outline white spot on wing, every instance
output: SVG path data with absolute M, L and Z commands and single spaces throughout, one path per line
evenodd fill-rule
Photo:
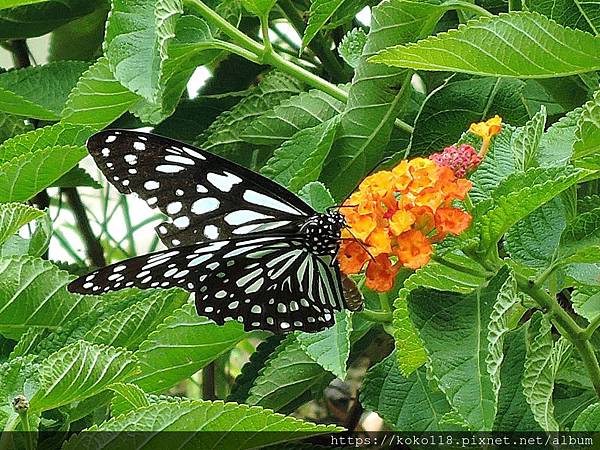
M 147 190 L 154 190 L 159 188 L 160 187 L 160 183 L 156 181 L 152 180 L 151 180 L 144 182 L 144 188 Z
M 145 144 L 143 142 L 139 142 L 135 141 L 133 145 L 134 149 L 141 151 L 145 150 L 146 148 Z
M 107 137 L 105 141 L 106 143 L 110 143 L 115 141 L 116 140 L 116 136 L 115 135 L 111 135 Z
M 110 149 L 108 148 L 103 148 L 101 152 L 101 153 L 104 157 L 108 157 L 110 154 Z
M 183 229 L 188 227 L 190 223 L 190 219 L 186 216 L 183 216 L 176 218 L 173 222 L 176 227 L 180 229 Z
M 123 157 L 128 164 L 133 165 L 137 163 L 137 156 L 133 154 L 128 154 Z
M 206 157 L 205 157 L 201 154 L 198 152 L 187 147 L 183 147 L 183 151 L 184 151 L 189 155 L 198 159 L 202 160 L 206 160 Z
M 166 155 L 164 159 L 167 161 L 182 164 L 189 165 L 193 165 L 195 164 L 193 160 L 189 158 L 181 156 L 175 155 Z
M 166 210 L 168 214 L 175 214 L 182 210 L 182 203 L 180 202 L 173 202 L 168 204 Z
M 172 165 L 160 165 L 156 167 L 156 171 L 164 173 L 177 173 L 184 170 L 184 168 L 180 166 Z
M 258 205 L 263 206 L 276 210 L 283 211 L 296 215 L 301 215 L 302 213 L 286 204 L 278 200 L 263 194 L 257 192 L 252 190 L 246 190 L 243 195 L 243 199 L 250 203 Z
M 213 211 L 219 208 L 220 204 L 219 200 L 215 198 L 211 197 L 201 199 L 197 200 L 192 204 L 191 208 L 191 212 L 198 215 L 204 214 L 208 212 Z
M 230 213 L 224 216 L 224 221 L 230 225 L 240 225 L 254 220 L 265 219 L 273 218 L 273 217 L 250 210 L 238 210 Z
M 233 186 L 233 185 L 241 183 L 242 179 L 237 176 L 225 171 L 223 175 L 211 172 L 206 175 L 207 180 L 215 187 L 223 192 L 230 192 Z
M 219 231 L 217 227 L 214 225 L 208 225 L 204 227 L 203 233 L 207 238 L 212 239 L 217 239 L 219 235 Z

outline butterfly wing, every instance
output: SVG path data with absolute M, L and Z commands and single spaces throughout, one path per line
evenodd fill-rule
M 270 232 L 274 230 L 296 233 L 304 218 L 315 213 L 313 209 L 292 193 L 276 183 L 252 171 L 205 151 L 177 141 L 156 135 L 129 130 L 105 130 L 90 137 L 87 146 L 96 163 L 111 183 L 123 194 L 135 192 L 152 207 L 157 207 L 172 220 L 161 224 L 156 228 L 162 241 L 168 246 L 222 239 L 234 236 Z
M 195 293 L 196 308 L 199 315 L 206 316 L 220 324 L 227 320 L 233 319 L 243 322 L 245 330 L 260 329 L 279 333 L 297 330 L 313 332 L 332 326 L 334 313 L 343 307 L 343 296 L 339 270 L 326 258 L 318 257 L 306 250 L 305 242 L 287 235 L 262 237 L 243 236 L 228 240 L 219 240 L 171 249 L 125 260 L 98 270 L 75 280 L 68 287 L 69 291 L 86 294 L 96 294 L 131 287 L 145 288 L 156 287 L 166 288 L 180 287 Z

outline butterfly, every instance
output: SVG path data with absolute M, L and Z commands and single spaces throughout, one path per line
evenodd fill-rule
M 360 309 L 359 295 L 349 279 L 342 278 L 336 258 L 345 221 L 343 215 L 333 207 L 320 214 L 297 196 L 280 185 L 252 171 L 211 153 L 178 141 L 152 134 L 129 130 L 105 130 L 90 137 L 87 143 L 88 150 L 107 179 L 123 194 L 136 193 L 152 207 L 160 209 L 169 219 L 156 227 L 159 237 L 169 249 L 124 260 L 82 276 L 68 285 L 69 292 L 96 294 L 128 288 L 164 288 L 179 287 L 194 293 L 197 313 L 222 325 L 227 319 L 242 322 L 245 330 L 261 329 L 281 333 L 297 330 L 315 332 L 332 326 L 335 312 L 345 307 L 352 310 Z M 349 303 L 345 302 L 344 291 L 349 292 Z

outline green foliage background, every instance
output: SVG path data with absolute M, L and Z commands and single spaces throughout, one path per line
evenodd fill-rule
M 340 430 L 357 411 L 377 411 L 389 430 L 550 431 L 600 430 L 600 368 L 598 363 L 600 307 L 600 1 L 319 0 L 118 0 L 93 2 L 78 0 L 0 0 L 0 43 L 14 58 L 14 68 L 0 71 L 0 427 L 7 431 L 71 431 L 65 449 L 91 445 L 82 430 L 160 430 L 281 431 L 279 435 L 257 434 L 247 442 L 228 441 L 232 449 L 258 446 L 312 434 Z M 294 191 L 319 210 L 342 201 L 372 168 L 408 157 L 428 155 L 456 142 L 480 145 L 467 126 L 496 114 L 502 115 L 505 124 L 479 169 L 470 177 L 474 187 L 464 206 L 475 218 L 468 232 L 438 244 L 432 262 L 413 273 L 400 273 L 394 293 L 379 296 L 361 287 L 367 309 L 362 313 L 339 313 L 334 327 L 314 335 L 298 333 L 279 339 L 262 332 L 245 333 L 237 322 L 219 326 L 196 314 L 186 292 L 175 290 L 127 290 L 95 297 L 67 293 L 64 286 L 91 267 L 137 254 L 134 232 L 157 217 L 133 224 L 126 199 L 111 210 L 105 180 L 96 180 L 79 166 L 88 136 L 106 127 L 153 127 L 157 133 L 192 143 L 258 171 Z M 349 378 L 358 371 L 359 402 L 341 415 L 315 415 L 305 404 L 323 404 L 324 390 L 334 378 Z M 50 212 L 64 205 L 75 217 L 87 254 L 76 253 L 62 226 L 53 228 Z M 31 65 L 25 40 L 51 33 L 46 65 Z M 197 67 L 205 66 L 212 75 L 193 99 L 185 88 Z M 72 255 L 75 265 L 54 261 L 47 249 L 52 238 Z M 116 239 L 107 225 L 117 210 L 123 215 L 128 236 Z M 87 210 L 82 188 L 96 189 L 104 211 Z M 369 27 L 355 19 L 364 6 L 371 6 Z M 280 30 L 285 22 L 302 38 L 298 43 Z M 0 448 L 12 448 L 11 434 L 0 437 Z M 202 369 L 204 400 L 195 384 Z M 34 449 L 36 437 L 15 444 Z M 19 396 L 25 397 L 26 407 L 14 408 Z

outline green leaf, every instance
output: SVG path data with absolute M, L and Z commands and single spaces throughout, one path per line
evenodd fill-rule
M 497 410 L 497 387 L 488 372 L 486 359 L 491 358 L 488 337 L 488 328 L 492 320 L 490 316 L 497 301 L 498 295 L 507 280 L 508 272 L 505 267 L 487 285 L 472 293 L 465 295 L 421 289 L 416 290 L 411 293 L 408 305 L 411 317 L 423 342 L 429 358 L 429 367 L 433 376 L 452 407 L 475 431 L 491 430 Z
M 243 6 L 251 13 L 261 18 L 267 16 L 270 11 L 276 3 L 276 0 L 241 0 Z
M 47 1 L 49 0 L 0 0 L 0 9 L 4 9 L 17 7 L 27 5 L 38 3 L 42 3 Z
M 384 152 L 391 136 L 395 121 L 404 106 L 404 101 L 410 90 L 410 72 L 369 63 L 367 59 L 384 48 L 395 43 L 414 41 L 428 34 L 444 11 L 437 1 L 389 0 L 372 8 L 371 28 L 349 92 L 349 96 L 333 149 L 326 162 L 321 179 L 332 191 L 334 198 L 342 199 L 355 188 L 359 180 L 383 159 Z
M 90 63 L 79 61 L 61 61 L 44 65 L 14 70 L 0 74 L 0 109 L 9 112 L 23 116 L 48 120 L 58 120 L 68 95 L 81 75 L 88 67 Z
M 86 126 L 58 123 L 53 125 L 39 128 L 17 136 L 4 142 L 0 147 L 0 162 L 8 161 L 15 157 L 53 147 L 69 145 L 80 146 L 84 146 L 87 139 L 95 130 Z
M 560 240 L 559 253 L 559 258 L 564 259 L 563 263 L 586 262 L 600 262 L 600 207 L 589 212 L 578 215 L 573 221 L 568 224 L 564 230 Z
M 170 40 L 175 36 L 175 28 L 177 19 L 184 11 L 180 0 L 139 0 L 133 3 L 122 0 L 112 0 L 112 7 L 107 24 L 104 47 L 104 51 L 109 63 L 110 67 L 116 78 L 125 87 L 152 103 L 158 103 L 164 87 L 161 82 L 165 62 L 169 56 L 167 51 Z
M 319 90 L 311 90 L 291 97 L 283 101 L 271 110 L 264 113 L 250 122 L 240 135 L 241 140 L 260 145 L 280 145 L 302 130 L 319 125 L 341 113 L 344 107 L 342 102 Z
M 600 289 L 589 286 L 582 286 L 574 290 L 571 299 L 574 310 L 581 316 L 585 318 L 590 322 L 596 318 L 600 312 Z
M 571 158 L 573 150 L 573 144 L 576 140 L 575 135 L 577 127 L 577 120 L 582 111 L 578 108 L 569 112 L 558 121 L 551 125 L 542 136 L 536 157 L 537 166 L 548 167 L 565 166 Z
M 162 290 L 148 294 L 146 290 L 141 293 L 142 299 L 134 303 L 130 306 L 107 317 L 93 325 L 82 338 L 87 341 L 98 344 L 103 344 L 115 347 L 122 347 L 134 350 L 169 316 L 184 304 L 190 294 L 186 292 L 177 290 Z
M 88 428 L 87 431 L 111 431 L 111 433 L 82 433 L 70 439 L 62 449 L 68 450 L 84 448 L 109 449 L 138 448 L 142 446 L 153 448 L 212 448 L 215 444 L 215 436 L 212 432 L 219 431 L 221 438 L 218 446 L 224 450 L 247 448 L 261 448 L 270 444 L 283 443 L 317 434 L 339 431 L 344 429 L 331 425 L 318 425 L 291 417 L 287 417 L 262 408 L 219 401 L 212 402 L 196 400 L 185 400 L 181 401 L 162 401 Z M 130 433 L 136 431 L 152 432 L 158 429 L 168 432 L 143 437 L 144 441 L 140 441 L 141 433 Z M 186 431 L 194 433 L 169 433 Z
M 570 344 L 562 337 L 554 344 L 551 332 L 551 325 L 548 319 L 544 316 L 540 318 L 541 313 L 535 315 L 536 320 L 531 320 L 527 331 L 528 341 L 523 382 L 524 394 L 536 420 L 544 431 L 557 431 L 561 428 L 554 417 L 554 409 L 552 398 L 555 378 L 564 355 L 569 350 Z
M 114 77 L 109 67 L 107 59 L 102 57 L 84 73 L 69 96 L 62 114 L 63 122 L 70 124 L 84 124 L 98 130 L 113 122 L 141 99 L 119 83 Z
M 326 208 L 333 206 L 335 203 L 333 198 L 325 186 L 319 182 L 312 182 L 307 184 L 299 191 L 298 196 L 311 206 L 315 211 L 323 213 L 328 209 Z
M 585 32 L 566 28 L 540 14 L 529 12 L 512 12 L 497 16 L 478 18 L 456 29 L 433 36 L 418 42 L 389 48 L 376 55 L 370 61 L 394 66 L 425 70 L 461 72 L 485 76 L 500 76 L 522 78 L 540 78 L 557 77 L 600 70 L 600 40 Z
M 235 382 L 227 399 L 228 402 L 233 402 L 242 403 L 246 402 L 249 392 L 261 370 L 265 365 L 268 359 L 284 338 L 284 335 L 274 335 L 269 337 L 258 345 L 255 351 L 251 355 L 248 362 L 242 366 L 241 373 L 236 377 Z
M 314 127 L 302 130 L 295 134 L 291 140 L 287 141 L 280 147 L 274 151 L 273 155 L 259 172 L 284 186 L 293 192 L 297 192 L 308 183 L 317 180 L 321 172 L 323 164 L 332 146 L 339 121 L 337 117 Z
M 398 356 L 395 352 L 368 370 L 360 395 L 360 401 L 365 409 L 377 412 L 382 419 L 394 430 L 406 432 L 413 431 L 439 431 L 445 429 L 440 424 L 440 418 L 451 410 L 443 393 L 433 388 L 428 380 L 424 369 L 418 369 L 409 376 L 402 375 L 397 364 Z M 420 405 L 416 409 L 415 405 Z
M 252 159 L 253 147 L 244 142 L 241 135 L 253 120 L 290 97 L 299 93 L 300 87 L 297 81 L 279 72 L 274 71 L 267 74 L 253 91 L 229 111 L 222 113 L 196 142 L 200 147 L 217 154 L 222 155 L 239 163 L 249 165 Z
M 110 389 L 116 393 L 111 402 L 111 412 L 113 417 L 115 417 L 129 412 L 136 409 L 145 407 L 150 405 L 148 400 L 144 391 L 135 384 L 127 383 L 115 383 L 110 386 Z
M 302 39 L 302 49 L 306 48 L 312 40 L 323 27 L 336 11 L 346 0 L 311 0 L 311 2 L 308 19 L 308 23 Z
M 50 147 L 31 154 L 25 154 L 0 164 L 0 202 L 26 201 L 45 188 L 51 185 L 76 165 L 87 153 L 86 147 L 70 146 L 62 146 L 60 147 Z
M 527 10 L 538 12 L 554 20 L 562 25 L 572 28 L 577 28 L 598 35 L 597 30 L 600 25 L 598 15 L 593 13 L 593 9 L 598 7 L 595 1 L 567 0 L 525 0 L 523 3 Z
M 526 352 L 526 325 L 507 333 L 504 343 L 504 361 L 500 370 L 500 389 L 498 397 L 498 407 L 493 429 L 497 431 L 506 431 L 510 432 L 517 431 L 542 431 L 535 420 L 523 392 L 522 381 L 524 374 L 524 364 Z
M 41 327 L 54 328 L 84 313 L 94 307 L 97 299 L 93 297 L 67 293 L 65 287 L 72 279 L 66 272 L 58 270 L 54 265 L 47 261 L 26 256 L 0 259 L 0 278 L 3 282 L 0 286 L 0 332 L 6 336 L 12 336 L 17 337 L 32 327 Z
M 514 134 L 513 153 L 514 151 L 516 166 L 518 170 L 523 171 L 536 166 L 536 158 L 542 135 L 544 132 L 546 120 L 546 109 L 543 105 L 540 110 L 522 127 L 517 129 Z
M 508 230 L 504 240 L 506 250 L 515 261 L 533 268 L 540 269 L 549 267 L 554 259 L 561 235 L 566 225 L 567 219 L 567 212 L 561 197 L 556 197 L 535 210 Z
M 0 365 L 0 379 L 3 381 L 0 384 L 0 427 L 4 428 L 5 423 L 9 420 L 13 419 L 17 414 L 12 405 L 14 398 L 18 395 L 23 395 L 27 398 L 30 399 L 38 389 L 37 374 L 38 367 L 32 361 L 32 357 L 19 357 L 10 359 L 10 360 Z
M 138 350 L 135 354 L 139 361 L 142 373 L 133 381 L 147 392 L 159 392 L 172 386 L 177 382 L 188 377 L 233 347 L 246 336 L 240 323 L 232 321 L 220 326 L 206 318 L 198 316 L 193 305 L 187 304 L 177 310 L 169 317 L 140 345 Z
M 414 325 L 409 316 L 408 305 L 408 297 L 411 291 L 403 287 L 399 292 L 398 297 L 394 302 L 393 322 L 396 353 L 399 365 L 399 369 L 402 375 L 407 378 L 427 362 L 427 356 L 421 340 Z
M 61 177 L 52 184 L 52 187 L 90 187 L 96 189 L 101 189 L 102 185 L 95 180 L 83 169 L 79 167 L 75 167 Z
M 15 233 L 24 225 L 44 215 L 43 212 L 27 205 L 16 203 L 10 203 L 8 204 L 0 204 L 0 245 L 4 243 L 9 237 Z
M 595 403 L 595 404 L 588 406 L 577 418 L 570 431 L 577 432 L 598 432 L 600 429 L 600 403 Z
M 480 250 L 487 251 L 495 245 L 499 240 L 513 225 L 536 209 L 590 174 L 586 170 L 569 168 L 532 168 L 525 172 L 512 175 L 502 182 L 493 193 L 493 206 L 487 213 L 476 219 L 481 235 Z
M 91 2 L 88 0 L 47 0 L 36 4 L 26 4 L 22 6 L 0 10 L 0 39 L 21 39 L 39 36 L 43 35 L 56 28 L 74 19 L 88 14 L 98 7 L 98 2 Z
M 346 63 L 353 68 L 357 68 L 359 64 L 362 53 L 367 41 L 367 35 L 361 28 L 355 28 L 346 34 L 340 43 L 338 49 L 339 54 Z
M 424 155 L 439 151 L 460 139 L 471 123 L 486 120 L 491 111 L 502 116 L 505 121 L 514 125 L 525 123 L 529 117 L 522 98 L 523 81 L 517 80 L 487 77 L 453 80 L 432 92 L 427 98 L 422 106 L 415 123 L 415 130 L 412 137 L 411 146 L 411 156 Z M 495 136 L 494 142 L 498 140 L 499 136 Z M 474 148 L 481 147 L 477 143 Z
M 510 331 L 509 324 L 510 312 L 519 301 L 517 286 L 516 280 L 511 272 L 499 291 L 492 309 L 487 327 L 487 348 L 488 352 L 485 361 L 487 367 L 487 371 L 490 377 L 495 395 L 494 403 L 497 405 L 499 400 L 499 393 L 501 386 L 501 368 L 504 358 L 504 343 L 505 335 Z
M 80 401 L 98 394 L 106 389 L 112 384 L 126 381 L 132 377 L 137 370 L 136 363 L 130 352 L 109 347 L 89 344 L 83 341 L 79 341 L 56 352 L 47 359 L 40 365 L 39 376 L 40 388 L 30 401 L 32 411 L 44 411 L 68 404 L 74 401 Z
M 293 335 L 289 335 L 275 351 L 265 365 L 255 382 L 246 401 L 249 405 L 257 405 L 277 411 L 292 411 L 324 388 L 334 377 L 331 373 L 324 370 L 321 366 L 305 353 L 300 344 Z
M 6 257 L 26 255 L 35 256 L 40 256 L 44 254 L 48 248 L 52 232 L 52 222 L 48 214 L 44 214 L 35 221 L 35 225 L 29 238 L 21 238 L 18 234 L 9 237 L 4 244 L 0 245 L 0 257 Z
M 21 117 L 13 115 L 0 112 L 0 144 L 11 138 L 15 136 L 26 132 L 33 129 L 32 125 Z
M 599 159 L 600 161 L 600 90 L 594 94 L 594 99 L 585 104 L 577 124 L 576 140 L 573 146 L 573 161 L 576 166 L 596 169 L 600 168 Z
M 350 336 L 352 329 L 352 323 L 349 311 L 345 310 L 336 313 L 335 324 L 331 327 L 316 333 L 299 333 L 296 338 L 305 353 L 325 369 L 329 371 L 337 377 L 343 380 L 346 376 L 346 366 L 350 351 Z

